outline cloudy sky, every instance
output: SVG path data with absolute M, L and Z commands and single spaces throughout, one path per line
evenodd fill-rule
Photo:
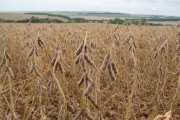
M 180 16 L 180 0 L 1 0 L 0 3 L 0 10 L 1 12 L 6 11 L 99 11 L 118 12 L 124 13 L 143 14 L 148 14 L 167 15 L 173 15 Z

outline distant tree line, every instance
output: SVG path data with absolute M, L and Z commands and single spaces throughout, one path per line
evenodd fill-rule
M 161 26 L 164 24 L 158 23 L 147 23 L 147 19 L 127 19 L 123 20 L 118 18 L 114 19 L 112 19 L 108 22 L 112 24 L 117 24 L 130 25 L 132 24 L 137 25 L 144 25 L 157 26 Z
M 33 16 L 29 19 L 19 20 L 8 20 L 0 19 L 0 21 L 3 21 L 5 23 L 29 23 L 27 22 L 36 23 L 63 23 L 63 21 L 58 19 L 50 19 L 48 18 L 40 19 Z
M 65 15 L 59 14 L 45 13 L 27 13 L 25 14 L 38 15 L 44 15 L 56 17 L 60 17 L 68 20 L 72 18 L 70 17 Z

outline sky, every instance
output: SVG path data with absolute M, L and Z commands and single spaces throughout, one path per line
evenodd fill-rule
M 180 0 L 0 0 L 0 12 L 13 11 L 91 11 L 110 12 L 128 13 L 135 14 L 144 14 L 163 15 L 167 15 L 180 16 Z

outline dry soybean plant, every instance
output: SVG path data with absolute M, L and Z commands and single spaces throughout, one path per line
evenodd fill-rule
M 44 120 L 58 119 L 59 120 L 121 120 L 132 120 L 136 119 L 141 120 L 160 120 L 158 119 L 167 120 L 171 119 L 176 120 L 180 120 L 179 108 L 180 70 L 180 31 L 178 26 L 142 26 L 139 20 L 139 26 L 130 25 L 130 26 L 121 25 L 101 24 L 35 24 L 30 22 L 27 24 L 7 24 L 1 23 L 0 28 L 1 33 L 0 36 L 0 66 L 0 119 L 5 120 L 5 119 L 26 120 L 30 119 L 35 120 L 39 119 Z
M 6 46 L 4 49 L 4 54 L 0 64 L 1 67 L 3 67 L 3 71 L 4 70 L 0 77 L 0 79 L 1 79 L 5 78 L 3 82 L 7 83 L 6 82 L 6 80 L 8 80 L 9 88 L 8 87 L 10 96 L 10 101 L 8 102 L 7 98 L 3 95 L 3 91 L 2 90 L 2 94 L 4 98 L 5 100 L 6 98 L 6 102 L 9 103 L 11 112 L 14 119 L 18 119 L 18 118 L 15 112 L 14 103 L 14 99 L 12 93 L 14 88 L 13 88 L 12 84 L 12 80 L 14 80 L 11 78 L 15 78 L 15 76 L 10 66 L 9 65 L 11 60 L 12 62 L 12 58 L 11 56 L 8 52 Z
M 99 110 L 99 106 L 97 102 L 94 98 L 90 96 L 90 92 L 92 91 L 95 86 L 95 80 L 92 79 L 89 75 L 89 70 L 86 63 L 87 63 L 91 66 L 93 66 L 97 71 L 97 69 L 93 61 L 89 58 L 88 53 L 89 47 L 88 49 L 87 40 L 87 33 L 86 31 L 86 35 L 83 41 L 80 45 L 76 52 L 76 55 L 77 57 L 75 61 L 75 64 L 80 64 L 83 71 L 83 75 L 84 74 L 78 82 L 79 87 L 80 86 L 84 83 L 84 87 L 85 89 L 83 93 L 83 97 L 84 95 L 92 104 L 97 110 Z M 83 108 L 78 112 L 74 118 L 74 120 L 77 120 L 81 115 L 85 115 L 86 118 L 90 120 L 91 120 L 95 119 L 90 115 L 90 111 L 86 108 L 85 109 L 87 102 L 86 104 L 86 99 L 83 100 L 84 104 Z M 96 95 L 98 94 L 96 93 L 95 93 Z

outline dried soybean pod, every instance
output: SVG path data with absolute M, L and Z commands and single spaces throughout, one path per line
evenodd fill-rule
M 78 82 L 79 87 L 80 86 L 83 84 L 85 78 L 84 76 L 82 77 L 81 78 Z
M 117 67 L 114 61 L 111 62 L 112 68 L 112 69 L 116 75 L 118 72 Z
M 33 55 L 34 51 L 34 46 L 29 53 L 28 56 L 29 57 L 31 57 Z
M 34 68 L 36 75 L 40 77 L 41 76 L 39 71 L 36 65 L 34 65 Z
M 44 44 L 41 38 L 40 37 L 39 35 L 38 37 L 38 44 L 40 48 L 41 46 L 41 49 Z
M 84 47 L 84 52 L 87 53 L 88 51 L 88 47 L 86 43 Z
M 79 64 L 81 55 L 79 55 L 76 59 L 74 63 L 77 64 Z
M 101 67 L 102 71 L 106 71 L 105 70 L 107 67 L 110 61 L 111 56 L 111 52 L 109 51 L 107 55 L 106 55 L 102 65 Z
M 38 49 L 35 45 L 34 49 L 35 47 L 34 51 L 36 55 L 37 57 L 38 55 Z
M 92 82 L 93 81 L 88 74 L 87 72 L 86 76 L 86 80 L 90 82 Z
M 57 62 L 55 66 L 55 71 L 57 71 L 59 67 L 59 62 Z
M 84 47 L 84 42 L 82 42 L 76 52 L 76 56 L 78 56 L 82 51 Z
M 93 61 L 91 61 L 87 54 L 84 54 L 84 57 L 87 63 L 89 63 L 92 67 L 94 65 Z
M 65 72 L 64 68 L 62 66 L 61 62 L 59 62 L 58 66 L 60 67 L 58 67 L 62 74 Z
M 34 64 L 38 69 L 39 71 L 40 69 L 40 68 L 38 64 L 34 63 Z
M 52 59 L 51 64 L 52 65 L 54 65 L 57 58 L 57 54 L 55 54 Z
M 111 79 L 111 80 L 115 81 L 116 79 L 116 78 L 112 69 L 112 67 L 110 63 L 108 66 L 108 72 Z
M 12 59 L 10 55 L 6 50 L 5 53 L 6 58 L 10 60 L 11 62 Z
M 91 91 L 92 91 L 94 85 L 94 81 L 91 81 L 91 82 L 87 87 L 83 94 L 85 96 L 87 96 L 90 92 Z
M 12 70 L 9 66 L 7 69 L 7 70 L 11 76 L 12 77 L 14 78 L 14 75 Z
M 97 102 L 94 100 L 93 99 L 91 96 L 87 96 L 88 100 L 93 104 L 95 108 L 99 110 L 100 108 Z
M 84 55 L 81 60 L 81 63 L 83 71 L 86 72 L 86 66 L 84 58 Z

